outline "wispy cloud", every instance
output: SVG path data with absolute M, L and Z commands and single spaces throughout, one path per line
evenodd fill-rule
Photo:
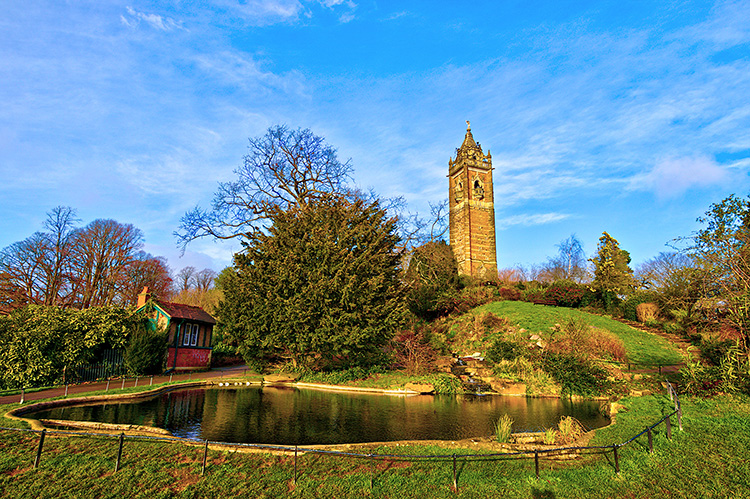
M 671 198 L 682 194 L 692 188 L 699 188 L 717 185 L 726 181 L 729 177 L 728 171 L 711 158 L 704 157 L 666 159 L 656 164 L 652 170 L 643 175 L 637 176 L 630 180 L 629 188 L 633 190 L 651 190 L 660 198 Z
M 125 25 L 132 28 L 137 26 L 142 22 L 144 22 L 156 30 L 165 31 L 171 31 L 177 29 L 184 29 L 180 23 L 169 17 L 165 17 L 155 14 L 148 14 L 136 10 L 129 6 L 126 9 L 126 14 L 120 16 L 121 22 Z
M 570 214 L 554 213 L 545 213 L 543 214 L 520 214 L 502 218 L 496 226 L 496 228 L 501 230 L 513 226 L 532 226 L 550 224 L 564 220 L 570 217 Z

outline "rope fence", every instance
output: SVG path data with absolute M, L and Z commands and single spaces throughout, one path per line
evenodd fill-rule
M 632 444 L 645 435 L 647 439 L 648 453 L 654 453 L 653 435 L 656 428 L 664 423 L 667 438 L 672 439 L 672 418 L 676 418 L 679 429 L 682 430 L 682 411 L 678 395 L 673 386 L 667 381 L 666 386 L 667 394 L 674 405 L 674 410 L 623 443 L 597 446 L 582 446 L 560 447 L 550 449 L 542 448 L 509 452 L 463 454 L 387 454 L 346 452 L 333 450 L 294 446 L 245 443 L 230 443 L 204 440 L 203 442 L 197 441 L 195 445 L 201 445 L 203 450 L 201 472 L 201 476 L 206 474 L 209 445 L 225 448 L 262 450 L 280 452 L 294 456 L 293 476 L 290 477 L 296 486 L 299 476 L 298 455 L 303 454 L 314 454 L 370 461 L 370 487 L 373 487 L 376 462 L 431 462 L 451 464 L 453 490 L 458 490 L 459 470 L 458 463 L 464 464 L 468 462 L 493 462 L 517 459 L 533 459 L 535 464 L 535 477 L 540 479 L 540 460 L 553 458 L 557 456 L 595 454 L 612 455 L 611 463 L 616 474 L 620 474 L 621 462 L 620 449 Z M 150 436 L 137 435 L 126 436 L 124 432 L 119 434 L 107 434 L 76 431 L 48 430 L 36 430 L 0 427 L 4 431 L 24 432 L 40 434 L 34 461 L 34 468 L 38 468 L 41 464 L 46 435 L 63 435 L 69 437 L 80 437 L 110 439 L 117 439 L 118 443 L 114 469 L 115 474 L 121 469 L 123 450 L 126 441 L 143 441 L 177 443 L 184 444 L 186 440 L 174 437 Z

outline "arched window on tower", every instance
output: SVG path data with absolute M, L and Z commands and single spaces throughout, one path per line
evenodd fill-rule
M 474 181 L 474 185 L 473 189 L 474 193 L 474 197 L 477 199 L 483 199 L 484 197 L 484 189 L 480 180 L 479 179 L 475 179 Z

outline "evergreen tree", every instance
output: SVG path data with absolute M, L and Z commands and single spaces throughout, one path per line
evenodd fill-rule
M 235 274 L 222 280 L 224 299 L 218 311 L 222 332 L 237 341 L 240 351 L 248 362 L 254 363 L 270 354 L 286 356 L 296 364 L 303 363 L 311 367 L 324 367 L 334 362 L 363 363 L 372 360 L 403 320 L 405 309 L 398 277 L 400 256 L 395 248 L 399 241 L 394 220 L 388 218 L 377 202 L 330 194 L 306 205 L 272 209 L 270 215 L 271 225 L 267 233 L 257 232 L 248 236 L 244 252 L 234 255 Z
M 618 241 L 604 231 L 599 241 L 596 255 L 590 261 L 595 265 L 592 288 L 607 309 L 619 302 L 618 295 L 625 294 L 634 287 L 633 272 L 628 265 L 631 259 L 627 251 L 620 249 Z

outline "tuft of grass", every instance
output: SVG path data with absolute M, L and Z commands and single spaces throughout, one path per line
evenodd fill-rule
M 543 443 L 546 445 L 552 445 L 555 443 L 557 434 L 556 430 L 553 428 L 545 428 L 544 430 L 543 439 Z
M 497 442 L 501 443 L 505 443 L 509 442 L 512 433 L 512 429 L 513 419 L 507 414 L 503 414 L 494 425 L 495 429 L 495 438 Z
M 563 444 L 568 444 L 574 442 L 584 434 L 585 430 L 578 420 L 571 416 L 563 416 L 558 424 L 558 429 L 556 437 L 559 437 L 559 442 Z

